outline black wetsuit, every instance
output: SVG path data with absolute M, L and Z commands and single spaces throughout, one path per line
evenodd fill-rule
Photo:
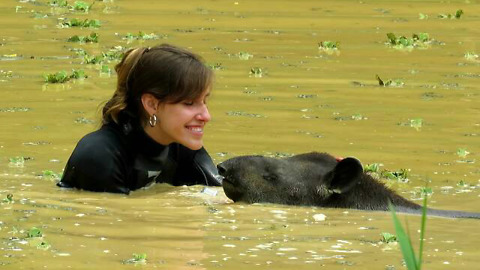
M 119 125 L 113 122 L 103 125 L 100 129 L 85 136 L 78 143 L 67 163 L 61 180 L 57 185 L 61 187 L 72 187 L 86 190 L 104 192 L 123 193 L 127 194 L 131 191 L 144 187 L 154 182 L 168 183 L 176 186 L 183 185 L 199 185 L 221 186 L 222 182 L 215 165 L 204 148 L 195 151 L 175 143 L 166 146 L 159 144 L 147 135 L 141 127 L 133 128 L 130 123 Z

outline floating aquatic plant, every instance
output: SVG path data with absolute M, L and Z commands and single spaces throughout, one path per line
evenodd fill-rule
M 160 38 L 158 35 L 153 33 L 147 34 L 145 32 L 141 31 L 139 31 L 138 34 L 127 33 L 123 38 L 123 39 L 128 40 L 155 40 Z
M 87 78 L 87 76 L 85 75 L 83 70 L 73 70 L 71 74 L 69 74 L 65 71 L 61 71 L 54 73 L 49 74 L 45 74 L 44 77 L 45 82 L 50 83 L 64 83 L 72 79 L 80 79 Z
M 63 83 L 71 79 L 66 71 L 60 71 L 58 72 L 44 75 L 45 82 L 52 83 Z
M 50 170 L 44 170 L 43 172 L 42 170 L 42 175 L 41 175 L 43 179 L 52 180 L 59 180 L 61 178 L 61 174 L 58 174 Z
M 38 249 L 47 250 L 52 246 L 42 238 L 44 237 L 44 236 L 42 231 L 38 228 L 36 227 L 31 227 L 26 233 L 26 239 L 28 242 L 30 246 L 34 246 Z
M 76 48 L 77 49 L 71 49 L 78 55 L 83 57 L 83 62 L 81 63 L 88 64 L 101 64 L 108 63 L 112 61 L 118 61 L 122 58 L 124 54 L 125 48 L 121 46 L 115 46 L 107 51 L 103 52 L 99 55 L 91 55 L 86 51 L 85 50 Z
M 86 36 L 81 36 L 75 35 L 71 37 L 66 41 L 70 42 L 87 43 L 98 43 L 98 40 L 99 36 L 97 33 L 93 32 L 90 35 Z
M 27 232 L 27 237 L 30 238 L 38 237 L 42 237 L 43 235 L 42 231 L 40 229 L 36 227 L 34 227 L 30 228 Z
M 6 108 L 0 108 L 0 112 L 26 112 L 31 110 L 31 108 L 25 107 L 8 107 Z
M 369 119 L 361 114 L 354 114 L 353 116 L 352 114 L 350 118 L 353 120 L 359 121 L 360 120 L 364 120 Z
M 99 64 L 103 63 L 104 59 L 103 55 L 97 55 L 97 56 L 85 54 L 83 58 L 83 63 L 88 64 Z
M 49 5 L 56 8 L 65 8 L 70 10 L 71 11 L 86 13 L 88 13 L 91 8 L 94 5 L 95 1 L 91 4 L 88 3 L 83 1 L 75 1 L 72 5 L 68 4 L 68 1 L 64 0 L 51 0 L 48 2 L 48 6 Z
M 107 52 L 102 52 L 103 57 L 109 61 L 117 60 L 121 60 L 123 58 L 126 48 L 125 48 L 121 46 L 115 46 L 106 51 Z
M 208 64 L 208 67 L 213 70 L 223 70 L 224 68 L 222 64 L 220 63 L 217 63 L 213 64 Z
M 48 242 L 44 241 L 41 241 L 36 245 L 37 249 L 48 250 L 51 246 Z
M 458 9 L 455 13 L 456 14 L 449 14 L 451 13 L 445 14 L 440 14 L 439 13 L 438 18 L 443 19 L 460 19 L 461 17 L 464 13 L 462 9 Z
M 27 159 L 22 156 L 16 156 L 18 157 L 13 157 L 9 158 L 9 166 L 12 167 L 24 167 L 24 165 L 26 160 Z
M 410 127 L 412 127 L 416 129 L 418 131 L 422 127 L 423 123 L 423 119 L 421 118 L 413 118 L 415 119 L 410 119 Z
M 378 163 L 371 163 L 373 164 L 368 164 L 364 165 L 364 169 L 363 167 L 365 173 L 369 173 L 371 172 L 375 173 L 379 172 L 380 166 L 382 166 Z
M 389 243 L 398 242 L 397 236 L 393 234 L 386 232 L 382 233 L 381 234 L 382 238 L 381 241 L 385 243 Z
M 469 187 L 470 185 L 463 180 L 460 180 L 457 184 L 458 187 L 463 187 L 461 188 L 465 187 Z
M 378 76 L 380 75 L 376 75 L 376 78 L 379 83 L 380 86 L 389 87 L 400 87 L 404 86 L 404 82 L 403 81 L 399 79 L 387 80 L 383 80 Z
M 94 122 L 93 120 L 85 118 L 86 117 L 79 117 L 75 119 L 75 123 L 80 124 L 93 124 Z
M 407 169 L 401 169 L 397 171 L 393 171 L 383 170 L 380 172 L 380 176 L 383 178 L 390 180 L 395 180 L 401 182 L 408 182 L 408 174 L 409 170 Z
M 480 56 L 474 52 L 466 52 L 464 55 L 465 59 L 469 60 L 470 61 L 476 61 L 480 59 Z
M 63 19 L 60 23 L 59 21 L 58 27 L 63 28 L 79 27 L 88 28 L 99 28 L 101 25 L 99 20 L 95 19 L 86 19 L 82 20 L 80 19 L 74 18 L 72 19 Z
M 260 114 L 250 113 L 239 111 L 230 111 L 225 113 L 230 116 L 240 116 L 253 117 L 257 118 L 264 117 L 264 116 Z
M 0 77 L 6 78 L 10 78 L 13 77 L 13 72 L 11 71 L 0 70 Z
M 241 60 L 248 60 L 254 57 L 253 56 L 253 55 L 247 52 L 239 52 L 238 54 L 238 58 Z
M 68 2 L 65 0 L 52 0 L 48 2 L 49 5 L 55 7 L 68 7 Z
M 428 33 L 424 33 L 412 34 L 412 38 L 408 38 L 404 36 L 399 36 L 398 38 L 395 34 L 391 33 L 387 33 L 387 38 L 388 40 L 386 44 L 396 49 L 406 49 L 421 48 L 425 48 L 429 46 L 432 42 L 432 40 L 429 35 Z
M 143 253 L 137 254 L 138 253 L 133 253 L 131 258 L 123 261 L 124 264 L 128 264 L 143 265 L 147 263 L 147 254 Z
M 420 20 L 424 20 L 428 19 L 429 16 L 425 14 L 421 13 L 419 13 L 419 18 Z
M 380 168 L 382 164 L 377 163 L 374 163 L 370 164 L 364 165 L 363 169 L 365 173 L 367 173 L 375 178 L 382 178 L 390 180 L 395 180 L 399 182 L 408 182 L 408 179 L 409 169 L 401 169 L 396 171 L 392 171 L 384 169 L 381 170 Z
M 315 98 L 318 96 L 315 94 L 300 94 L 296 96 L 298 97 L 296 98 L 306 99 Z
M 433 192 L 432 188 L 428 187 L 421 187 L 420 190 L 420 194 L 423 196 L 421 197 L 426 196 L 430 196 L 434 193 Z
M 110 67 L 107 65 L 101 65 L 100 72 L 102 74 L 110 74 L 112 73 Z
M 88 13 L 91 8 L 94 4 L 95 2 L 91 3 L 93 4 L 88 4 L 87 2 L 81 1 L 75 1 L 73 5 L 69 7 L 71 10 L 85 12 L 83 13 Z
M 462 9 L 458 9 L 454 14 L 448 13 L 449 14 L 444 14 L 442 13 L 437 15 L 437 18 L 444 19 L 460 19 L 461 17 L 464 13 Z M 423 13 L 419 13 L 419 19 L 421 20 L 425 20 L 429 18 L 429 15 Z
M 264 76 L 264 72 L 262 68 L 258 67 L 252 67 L 250 70 L 250 76 L 251 76 L 255 77 L 260 78 Z
M 466 148 L 459 148 L 456 153 L 459 157 L 464 158 L 471 153 L 469 151 L 468 152 Z
M 339 42 L 333 41 L 323 41 L 318 43 L 318 49 L 328 54 L 332 54 L 334 53 L 338 54 L 339 52 Z
M 13 194 L 9 193 L 5 196 L 7 197 L 3 199 L 2 202 L 3 203 L 8 203 L 6 204 L 12 203 L 14 202 L 13 198 Z
M 362 120 L 366 120 L 369 118 L 362 116 L 364 115 L 358 114 L 353 114 L 355 115 L 347 116 L 338 116 L 334 117 L 334 120 L 339 121 L 346 121 L 353 120 L 358 121 Z

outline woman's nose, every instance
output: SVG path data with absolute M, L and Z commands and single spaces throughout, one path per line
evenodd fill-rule
M 197 115 L 197 119 L 205 122 L 209 122 L 211 120 L 211 116 L 206 105 L 203 105 L 200 112 Z

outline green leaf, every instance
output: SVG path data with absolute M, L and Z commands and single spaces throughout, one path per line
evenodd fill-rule
M 389 202 L 389 208 L 392 214 L 395 229 L 398 239 L 399 244 L 400 242 L 401 251 L 407 267 L 410 270 L 415 270 L 420 269 L 410 239 L 403 228 L 395 212 L 394 206 Z
M 41 237 L 43 236 L 42 231 L 36 227 L 32 227 L 32 229 L 31 227 L 27 233 L 27 236 L 28 238 Z
M 461 148 L 457 149 L 457 152 L 456 152 L 459 157 L 464 158 L 471 153 L 469 151 L 468 152 L 466 148 Z
M 396 45 L 397 40 L 396 36 L 392 33 L 387 33 L 387 37 L 389 41 L 392 45 Z
M 378 81 L 380 86 L 385 86 L 385 85 L 384 81 L 380 78 L 378 74 L 377 73 L 376 78 Z
M 425 236 L 426 226 L 427 206 L 427 197 L 429 196 L 424 195 L 424 198 L 422 208 L 421 227 L 420 233 L 420 237 L 419 252 L 417 264 L 417 269 L 421 269 L 423 258 L 424 234 Z
M 82 79 L 87 77 L 84 72 L 83 70 L 73 70 L 71 75 L 70 76 L 71 78 L 76 79 Z
M 55 7 L 67 7 L 68 5 L 67 1 L 65 0 L 51 0 L 53 1 L 49 1 L 49 5 Z
M 242 60 L 248 60 L 253 57 L 253 55 L 247 52 L 239 52 L 238 55 L 239 59 Z
M 60 175 L 50 170 L 45 170 L 43 171 L 42 172 L 42 178 L 47 179 L 55 180 L 59 180 L 60 179 Z
M 373 172 L 375 173 L 379 171 L 379 166 L 381 166 L 377 163 L 371 163 L 373 164 L 368 164 L 364 166 L 364 172 Z
M 137 35 L 131 34 L 132 33 L 127 33 L 125 37 L 124 35 L 124 39 L 131 40 L 150 40 L 159 39 L 159 36 L 153 33 L 147 34 L 142 31 L 139 31 Z
M 142 264 L 146 264 L 147 254 L 143 253 L 137 254 L 138 253 L 133 253 L 131 258 L 124 261 L 124 264 L 136 264 L 134 265 Z
M 90 5 L 88 3 L 81 1 L 75 1 L 73 6 L 70 8 L 73 9 L 75 11 L 82 11 L 86 13 L 88 13 L 88 12 L 93 5 L 94 4 Z
M 252 67 L 250 71 L 250 75 L 254 76 L 255 77 L 263 77 L 263 72 L 262 68 L 258 67 Z
M 3 199 L 2 202 L 5 203 L 12 203 L 14 202 L 13 198 L 13 194 L 9 193 L 5 196 L 7 197 Z
M 460 18 L 464 13 L 462 9 L 460 9 L 456 11 L 455 16 L 456 19 L 460 19 Z
M 387 243 L 398 242 L 397 237 L 396 235 L 386 232 L 385 232 L 381 234 L 382 236 L 382 240 L 380 241 Z
M 110 74 L 111 72 L 111 70 L 108 65 L 102 65 L 100 71 L 102 73 L 106 74 Z
M 46 250 L 48 250 L 51 246 L 48 242 L 44 241 L 42 241 L 37 245 L 37 249 Z
M 323 41 L 319 43 L 319 45 L 321 48 L 328 49 L 338 49 L 338 44 L 339 44 L 338 42 L 330 41 Z
M 93 32 L 90 35 L 86 36 L 81 36 L 75 35 L 71 37 L 66 41 L 70 42 L 87 43 L 98 43 L 98 41 L 99 37 L 97 33 Z
M 433 194 L 433 190 L 429 187 L 423 187 L 420 189 L 420 193 L 423 194 L 421 195 L 425 197 L 430 195 Z
M 428 15 L 421 13 L 419 13 L 419 18 L 420 20 L 424 20 L 428 19 Z
M 419 118 L 415 118 L 410 120 L 410 126 L 416 129 L 416 130 L 420 130 L 421 126 L 422 128 L 423 123 L 423 119 Z

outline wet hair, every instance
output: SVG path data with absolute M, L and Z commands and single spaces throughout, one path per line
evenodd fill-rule
M 163 44 L 150 48 L 143 47 L 131 49 L 126 51 L 121 61 L 115 67 L 118 76 L 116 90 L 111 98 L 104 106 L 102 111 L 104 124 L 112 122 L 120 123 L 120 112 L 127 111 L 136 118 L 140 124 L 145 125 L 149 116 L 143 107 L 141 100 L 143 94 L 151 94 L 163 103 L 178 103 L 185 100 L 193 100 L 200 96 L 207 89 L 211 86 L 213 79 L 213 71 L 206 65 L 201 57 L 185 49 L 167 44 Z

